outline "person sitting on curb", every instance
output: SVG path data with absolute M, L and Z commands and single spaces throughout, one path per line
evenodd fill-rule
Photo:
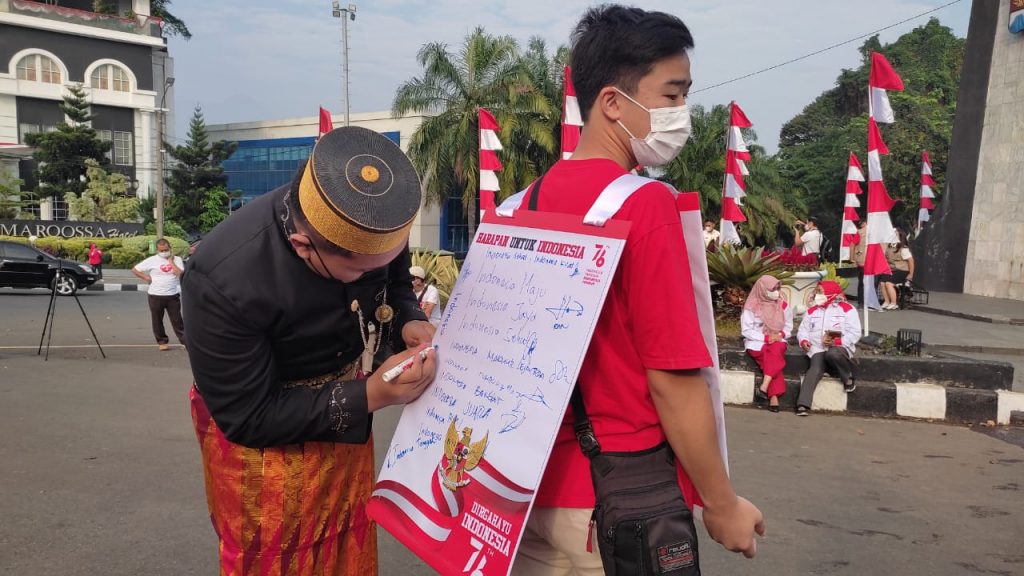
M 856 309 L 846 301 L 842 289 L 838 283 L 833 281 L 821 281 L 816 289 L 814 306 L 807 310 L 798 330 L 798 341 L 810 359 L 810 365 L 802 381 L 797 402 L 797 416 L 809 415 L 815 389 L 827 367 L 838 373 L 846 393 L 852 393 L 856 388 L 853 357 L 855 353 L 855 345 L 861 336 L 861 324 Z
M 779 412 L 779 397 L 786 392 L 786 385 L 783 374 L 785 363 L 786 341 L 792 333 L 793 311 L 785 300 L 780 299 L 781 282 L 773 276 L 767 274 L 760 277 L 755 283 L 747 299 L 740 320 L 742 334 L 744 338 L 747 354 L 754 358 L 764 374 L 763 382 L 757 391 L 760 398 L 769 400 L 769 411 Z

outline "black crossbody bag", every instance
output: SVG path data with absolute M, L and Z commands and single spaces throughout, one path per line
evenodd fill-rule
M 596 503 L 591 522 L 591 530 L 595 528 L 605 576 L 655 576 L 665 574 L 676 576 L 700 576 L 698 544 L 693 516 L 682 495 L 677 476 L 674 453 L 667 441 L 647 450 L 632 452 L 602 452 L 586 410 L 578 383 L 570 397 L 574 416 L 574 430 L 582 451 L 589 458 Z M 534 184 L 529 200 L 529 210 L 537 210 L 541 178 Z

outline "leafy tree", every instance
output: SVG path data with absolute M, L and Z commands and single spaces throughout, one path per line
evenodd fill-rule
M 202 231 L 205 223 L 211 221 L 211 216 L 203 216 L 212 204 L 207 202 L 207 197 L 213 195 L 220 199 L 218 188 L 222 193 L 227 183 L 227 176 L 223 174 L 222 162 L 228 158 L 237 148 L 237 142 L 217 141 L 210 144 L 201 108 L 197 105 L 192 118 L 186 145 L 166 146 L 176 162 L 167 181 L 172 192 L 168 208 L 168 217 L 190 232 Z M 226 217 L 228 206 L 226 199 L 218 205 L 220 210 Z
M 7 219 L 12 219 L 17 217 L 22 209 L 26 207 L 31 203 L 31 199 L 26 197 L 29 194 L 20 190 L 20 186 L 24 185 L 24 181 L 13 176 L 5 170 L 0 170 L 0 218 Z
M 164 23 L 163 29 L 167 37 L 180 36 L 186 40 L 190 40 L 192 35 L 184 21 L 171 14 L 168 10 L 171 0 L 151 0 L 151 11 L 152 15 L 163 19 Z
M 882 168 L 888 191 L 898 203 L 891 212 L 894 224 L 909 230 L 916 225 L 920 179 L 920 153 L 925 149 L 929 152 L 940 191 L 944 182 L 965 43 L 936 19 L 931 20 L 884 47 L 876 37 L 869 38 L 861 48 L 862 62 L 858 69 L 841 71 L 835 87 L 822 94 L 781 129 L 779 155 L 786 176 L 803 187 L 810 212 L 817 217 L 825 234 L 837 239 L 844 200 L 847 155 L 854 150 L 866 167 L 867 111 L 867 85 L 872 50 L 884 53 L 904 81 L 906 91 L 889 93 L 896 117 L 895 124 L 881 126 L 881 133 L 892 155 L 882 157 Z M 861 204 L 866 206 L 866 195 Z
M 94 118 L 82 84 L 72 84 L 68 89 L 60 108 L 69 121 L 58 124 L 55 132 L 27 134 L 25 138 L 27 144 L 37 148 L 34 157 L 39 163 L 36 174 L 41 187 L 49 187 L 45 194 L 63 196 L 68 193 L 80 194 L 86 187 L 82 179 L 87 170 L 86 162 L 91 159 L 100 164 L 107 163 L 106 152 L 111 148 L 111 143 L 100 140 L 90 124 Z
M 569 64 L 570 53 L 568 47 L 564 45 L 559 46 L 554 52 L 549 54 L 545 40 L 535 36 L 530 39 L 526 52 L 522 55 L 521 60 L 524 71 L 534 91 L 548 102 L 548 109 L 542 114 L 538 115 L 541 122 L 551 130 L 552 147 L 540 146 L 533 140 L 511 143 L 516 149 L 525 148 L 527 157 L 538 174 L 548 170 L 561 156 L 561 121 L 565 90 L 564 81 L 564 67 Z
M 756 133 L 750 129 L 743 129 L 744 137 L 752 158 L 747 164 L 750 173 L 745 179 L 747 195 L 742 201 L 742 210 L 748 221 L 740 226 L 740 234 L 748 245 L 774 245 L 797 217 L 805 213 L 806 207 L 793 185 L 782 174 L 778 160 L 756 144 Z M 725 167 L 725 149 L 729 118 L 729 106 L 715 105 L 710 110 L 698 105 L 691 108 L 692 136 L 679 156 L 667 166 L 662 179 L 668 181 L 681 191 L 695 191 L 700 193 L 702 213 L 708 218 L 714 218 L 720 213 Z
M 503 196 L 532 180 L 540 169 L 529 157 L 529 148 L 517 145 L 526 142 L 550 152 L 557 146 L 551 127 L 545 120 L 553 104 L 533 88 L 520 58 L 516 41 L 508 36 L 491 36 L 479 27 L 467 36 L 461 49 L 455 55 L 442 43 L 430 43 L 423 46 L 417 56 L 424 75 L 407 81 L 398 88 L 392 106 L 393 115 L 400 116 L 413 112 L 433 113 L 412 134 L 408 150 L 410 158 L 421 174 L 428 203 L 444 203 L 451 191 L 461 191 L 464 209 L 473 232 L 479 183 L 478 153 L 479 141 L 478 112 L 481 107 L 492 111 L 502 128 L 500 136 L 505 148 L 501 155 L 505 170 L 499 173 Z
M 217 187 L 207 191 L 207 193 L 203 201 L 203 211 L 199 216 L 199 232 L 206 233 L 211 230 L 227 217 L 226 208 L 229 201 L 229 192 L 223 187 Z
M 94 159 L 86 160 L 87 168 L 87 188 L 81 195 L 70 192 L 64 196 L 72 220 L 111 222 L 124 222 L 137 220 L 139 208 L 139 200 L 127 196 L 128 180 L 123 174 L 106 172 Z

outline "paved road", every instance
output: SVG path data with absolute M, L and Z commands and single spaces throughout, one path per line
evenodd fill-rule
M 183 575 L 216 573 L 215 543 L 206 513 L 197 450 L 186 403 L 189 375 L 185 351 L 157 352 L 152 345 L 144 294 L 94 293 L 81 298 L 103 342 L 111 345 L 105 362 L 94 348 L 54 348 L 46 364 L 30 350 L 5 347 L 37 344 L 47 300 L 46 292 L 14 294 L 0 290 L 0 507 L 0 574 L 37 575 Z M 1010 443 L 1016 433 L 1002 431 L 994 438 L 963 428 L 921 423 L 818 415 L 803 419 L 751 409 L 728 409 L 731 463 L 737 486 L 766 512 L 769 532 L 754 562 L 723 553 L 705 537 L 702 550 L 705 574 L 763 575 L 816 574 L 856 575 L 871 574 L 929 575 L 1024 574 L 1024 450 Z M 381 545 L 381 574 L 411 576 L 433 573 L 385 535 Z M 86 345 L 88 333 L 73 300 L 61 302 L 53 345 Z M 399 412 L 387 409 L 374 420 L 378 447 L 386 446 Z

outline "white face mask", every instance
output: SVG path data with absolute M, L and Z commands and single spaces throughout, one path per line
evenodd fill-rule
M 678 155 L 686 143 L 691 133 L 691 125 L 690 112 L 687 105 L 648 109 L 628 95 L 616 88 L 617 91 L 630 101 L 650 114 L 651 129 L 645 138 L 641 139 L 634 136 L 620 120 L 618 123 L 630 137 L 631 147 L 638 163 L 646 167 L 658 167 L 666 165 Z
M 169 258 L 172 252 L 168 251 L 161 251 L 157 253 L 159 254 L 158 255 L 163 258 Z
M 780 296 L 780 291 L 776 290 L 772 291 L 768 291 L 766 294 L 766 297 L 771 300 L 778 300 Z
M 823 306 L 827 303 L 828 299 L 826 295 L 822 294 L 815 294 L 814 301 L 817 306 Z

